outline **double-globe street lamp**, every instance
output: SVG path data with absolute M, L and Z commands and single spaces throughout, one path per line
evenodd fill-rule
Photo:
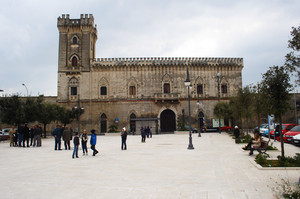
M 189 143 L 188 148 L 189 150 L 193 150 L 194 148 L 192 142 L 192 138 L 191 123 L 191 116 L 190 101 L 190 90 L 191 84 L 189 75 L 188 66 L 187 69 L 187 78 L 185 82 L 184 83 L 185 87 L 186 86 L 188 90 L 188 102 L 189 118 Z

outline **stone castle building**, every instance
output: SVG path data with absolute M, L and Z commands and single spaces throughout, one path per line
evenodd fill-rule
M 107 132 L 110 125 L 116 124 L 119 131 L 123 126 L 138 133 L 141 126 L 151 126 L 153 132 L 167 132 L 174 131 L 177 127 L 178 123 L 188 116 L 188 91 L 184 84 L 187 77 L 187 67 L 188 67 L 191 84 L 190 90 L 192 126 L 197 127 L 200 122 L 210 123 L 214 117 L 213 112 L 214 105 L 218 102 L 218 90 L 220 90 L 220 101 L 227 101 L 237 93 L 238 89 L 242 87 L 242 80 L 243 58 L 237 58 L 163 57 L 117 58 L 95 58 L 95 51 L 96 42 L 98 38 L 97 27 L 94 23 L 94 15 L 81 15 L 79 19 L 71 19 L 68 14 L 58 18 L 57 25 L 59 32 L 58 84 L 58 91 L 57 102 L 69 108 L 76 107 L 84 107 L 84 113 L 80 118 L 80 127 L 88 129 L 95 129 L 99 132 Z M 198 98 L 201 103 L 198 107 L 197 103 Z M 218 72 L 220 75 L 218 85 Z

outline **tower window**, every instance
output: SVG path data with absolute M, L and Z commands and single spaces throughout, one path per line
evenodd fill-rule
M 73 55 L 72 62 L 72 66 L 77 66 L 78 61 L 76 57 L 74 56 Z
M 136 95 L 136 87 L 134 86 L 130 86 L 129 89 L 129 95 Z
M 198 84 L 197 87 L 197 94 L 203 94 L 203 85 L 202 84 Z
M 170 84 L 168 83 L 164 83 L 163 88 L 165 94 L 171 93 L 170 92 Z
M 103 95 L 107 95 L 107 87 L 105 86 L 101 86 L 100 90 L 100 94 Z
M 72 39 L 72 44 L 77 44 L 78 42 L 78 40 L 76 36 L 75 35 Z
M 228 85 L 224 84 L 222 85 L 221 86 L 221 90 L 223 94 L 227 94 L 227 86 Z
M 70 87 L 71 91 L 71 94 L 72 96 L 77 95 L 77 87 Z

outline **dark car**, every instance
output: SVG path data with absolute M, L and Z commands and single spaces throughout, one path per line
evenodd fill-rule
M 194 133 L 198 133 L 198 130 L 195 128 L 191 127 L 191 132 Z M 186 130 L 187 129 L 189 132 L 189 126 L 186 125 L 184 126 Z

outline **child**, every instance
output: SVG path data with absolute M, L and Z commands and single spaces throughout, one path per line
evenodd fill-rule
M 75 135 L 73 142 L 74 144 L 74 148 L 72 157 L 74 160 L 74 156 L 76 152 L 76 158 L 80 158 L 78 157 L 78 153 L 79 143 L 80 145 L 79 140 L 78 132 L 76 132 Z

